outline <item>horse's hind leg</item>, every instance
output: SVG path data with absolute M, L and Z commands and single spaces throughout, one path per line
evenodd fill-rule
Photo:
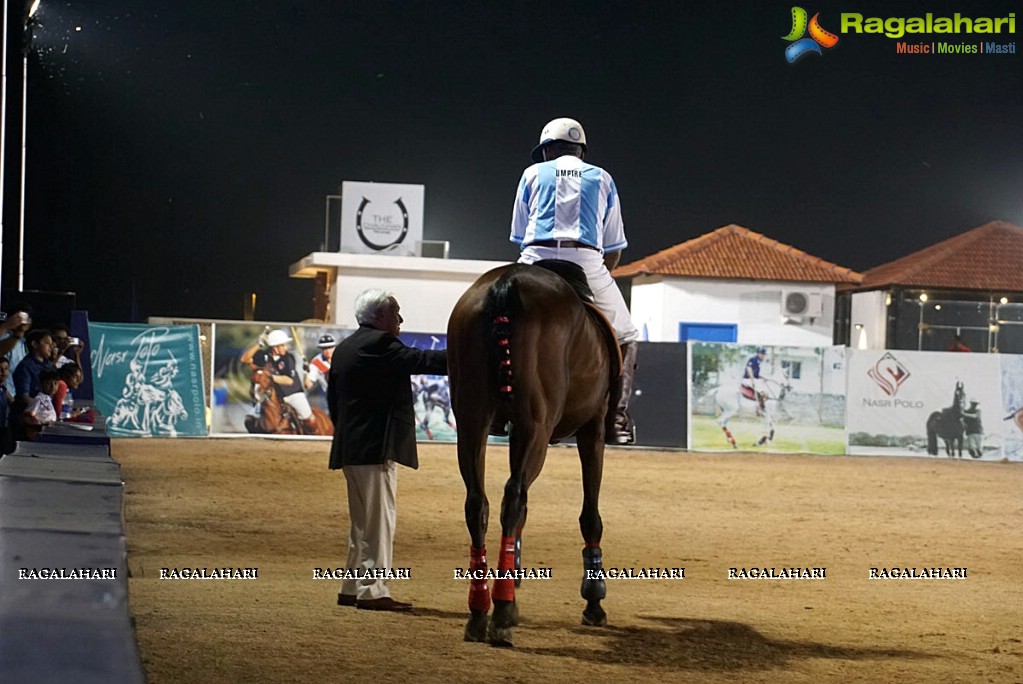
M 528 488 L 539 474 L 545 460 L 547 443 L 552 430 L 537 419 L 529 422 L 534 428 L 532 432 L 522 429 L 513 429 L 511 433 L 510 454 L 510 466 L 511 476 L 505 486 L 501 514 L 502 533 L 498 572 L 501 577 L 495 579 L 492 592 L 494 608 L 488 632 L 488 641 L 495 646 L 512 646 L 512 628 L 520 622 L 515 598 L 515 561 L 518 532 L 525 518 Z
M 606 596 L 606 584 L 603 576 L 601 542 L 602 534 L 602 521 L 599 513 L 598 502 L 601 483 L 604 452 L 603 421 L 594 421 L 577 433 L 577 443 L 581 461 L 583 481 L 583 504 L 580 516 L 580 528 L 585 544 L 583 551 L 584 574 L 581 587 L 581 595 L 587 602 L 582 618 L 583 625 L 604 626 L 607 622 L 607 616 L 599 602 Z
M 489 507 L 484 484 L 486 437 L 485 427 L 481 428 L 478 421 L 464 420 L 458 441 L 458 458 L 461 475 L 466 487 L 465 518 L 471 541 L 469 570 L 471 574 L 468 599 L 470 618 L 465 628 L 464 637 L 466 641 L 483 642 L 486 637 L 491 599 L 486 577 L 487 567 L 485 540 L 488 523 Z

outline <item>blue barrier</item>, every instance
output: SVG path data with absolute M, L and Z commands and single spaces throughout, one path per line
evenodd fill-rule
M 109 441 L 100 425 L 89 433 L 71 428 L 47 428 L 41 436 L 49 439 L 20 443 L 16 451 L 0 460 L 0 668 L 4 681 L 43 683 L 141 683 L 145 681 L 128 604 L 128 573 L 123 511 L 123 485 L 118 464 L 110 458 Z

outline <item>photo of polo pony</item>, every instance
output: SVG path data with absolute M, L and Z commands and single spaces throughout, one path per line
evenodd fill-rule
M 938 438 L 943 440 L 946 455 L 950 458 L 957 457 L 961 459 L 964 439 L 964 426 L 962 415 L 965 405 L 965 390 L 962 382 L 957 381 L 955 387 L 951 406 L 931 413 L 926 422 L 927 444 L 928 455 L 938 455 L 939 451 Z
M 469 603 L 470 615 L 464 639 L 499 646 L 512 646 L 512 629 L 518 622 L 513 571 L 520 566 L 521 531 L 526 519 L 528 489 L 543 468 L 548 444 L 575 435 L 582 468 L 583 502 L 579 525 L 584 539 L 583 562 L 585 571 L 602 571 L 601 548 L 602 526 L 598 504 L 603 465 L 605 424 L 610 390 L 621 365 L 617 344 L 606 320 L 563 278 L 539 265 L 511 264 L 484 273 L 459 299 L 449 319 L 447 345 L 452 405 L 459 424 L 457 446 L 458 463 L 466 489 L 465 517 L 471 541 Z M 497 563 L 499 576 L 488 589 L 485 540 L 490 509 L 484 486 L 485 458 L 489 427 L 494 423 L 509 424 L 509 474 L 501 505 L 501 540 Z M 587 603 L 582 620 L 584 625 L 606 625 L 606 614 L 599 604 L 606 594 L 605 581 L 584 574 L 581 592 Z M 557 263 L 571 271 L 585 284 L 585 277 L 575 264 Z M 494 610 L 487 626 L 492 596 Z

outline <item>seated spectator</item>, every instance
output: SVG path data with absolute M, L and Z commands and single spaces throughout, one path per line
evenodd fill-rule
M 9 362 L 5 357 L 0 357 L 0 457 L 13 452 L 16 446 L 10 422 L 10 413 L 14 398 L 7 390 L 5 383 L 9 376 Z
M 70 361 L 56 369 L 58 376 L 57 389 L 53 397 L 53 406 L 59 420 L 66 420 L 76 421 L 89 409 L 81 407 L 73 407 L 73 391 L 78 388 L 83 378 L 81 369 L 75 362 Z M 69 415 L 65 417 L 62 412 L 65 404 L 71 405 Z
M 56 323 L 51 329 L 54 345 L 51 359 L 55 368 L 59 368 L 68 363 L 74 363 L 81 367 L 81 360 L 82 344 L 79 338 L 71 337 L 67 326 L 62 323 Z
M 24 406 L 39 392 L 39 377 L 41 372 L 52 369 L 51 357 L 53 344 L 49 330 L 33 329 L 24 337 L 30 353 L 13 369 L 13 377 L 15 389 L 14 395 L 16 400 L 22 402 Z
M 38 377 L 39 391 L 32 399 L 22 414 L 22 422 L 24 426 L 26 439 L 33 440 L 38 435 L 42 427 L 56 422 L 57 416 L 53 405 L 52 398 L 56 391 L 58 382 L 58 376 L 56 371 L 52 369 L 44 369 Z

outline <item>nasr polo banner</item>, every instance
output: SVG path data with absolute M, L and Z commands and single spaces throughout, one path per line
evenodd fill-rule
M 204 436 L 206 432 L 204 393 L 198 325 L 153 326 L 149 325 L 96 323 L 89 322 L 95 403 L 107 420 L 107 430 L 111 436 Z
M 999 355 L 990 354 L 891 350 L 851 350 L 849 363 L 847 417 L 848 454 L 909 455 L 972 460 L 997 460 L 1002 459 L 1006 420 L 1003 422 Z

